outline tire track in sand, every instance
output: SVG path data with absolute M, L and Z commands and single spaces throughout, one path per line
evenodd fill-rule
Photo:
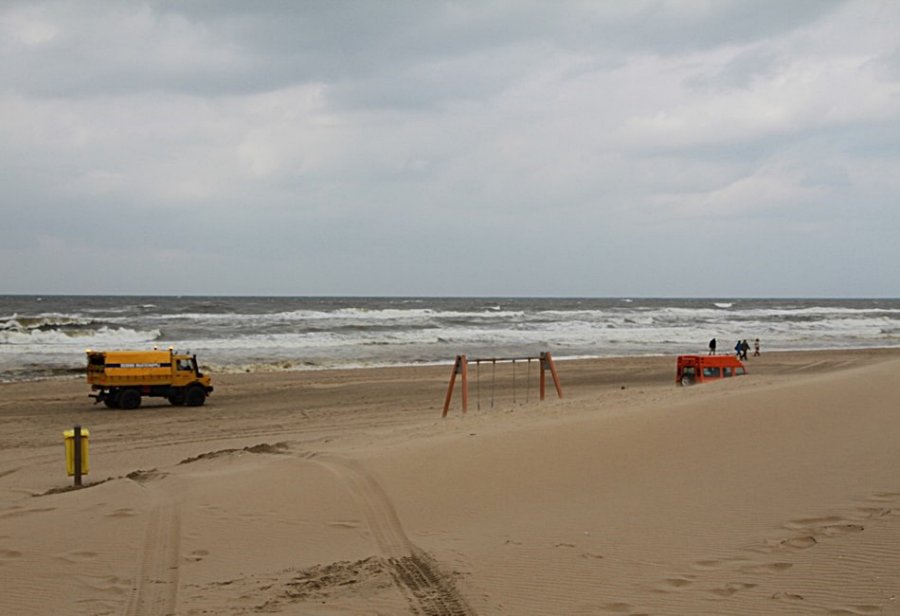
M 143 557 L 124 616 L 171 616 L 175 614 L 178 586 L 178 561 L 180 537 L 180 516 L 178 507 L 174 501 L 168 499 L 158 505 L 150 512 L 143 548 Z
M 380 557 L 396 585 L 406 598 L 413 613 L 422 616 L 476 616 L 474 612 L 457 590 L 452 579 L 440 571 L 435 561 L 426 553 L 411 542 L 406 535 L 390 499 L 372 475 L 361 465 L 351 460 L 325 454 L 308 454 L 304 457 L 326 468 L 347 484 L 361 509 L 380 553 Z

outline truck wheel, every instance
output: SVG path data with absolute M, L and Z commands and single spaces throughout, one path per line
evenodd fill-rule
M 193 385 L 187 389 L 184 395 L 185 404 L 188 406 L 200 406 L 204 404 L 206 397 L 206 392 L 201 385 Z
M 102 400 L 107 408 L 118 408 L 118 397 L 110 394 Z
M 168 396 L 168 400 L 172 406 L 183 406 L 185 403 L 185 395 L 183 391 L 179 389 L 175 391 Z
M 118 395 L 118 406 L 123 409 L 129 410 L 138 408 L 141 403 L 141 395 L 139 391 L 134 389 L 125 389 Z

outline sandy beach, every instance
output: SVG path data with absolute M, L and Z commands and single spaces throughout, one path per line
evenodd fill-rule
M 184 408 L 150 400 L 133 412 L 94 406 L 82 379 L 0 384 L 0 613 L 17 615 L 384 614 L 452 615 L 523 614 L 820 614 L 837 615 L 900 614 L 900 378 L 900 349 L 863 351 L 766 353 L 748 361 L 749 376 L 686 388 L 674 384 L 674 357 L 557 361 L 565 398 L 538 400 L 536 367 L 471 372 L 469 411 L 463 416 L 457 389 L 447 418 L 440 418 L 451 366 L 362 370 L 214 375 L 215 392 L 203 408 Z M 91 466 L 83 489 L 67 489 L 62 432 L 77 423 L 90 430 Z

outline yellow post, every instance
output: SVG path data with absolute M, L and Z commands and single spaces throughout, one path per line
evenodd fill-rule
M 81 485 L 81 476 L 89 473 L 89 432 L 86 428 L 76 425 L 73 430 L 67 430 L 63 432 L 65 441 L 66 463 L 67 472 L 68 476 L 74 477 L 74 484 L 77 486 Z

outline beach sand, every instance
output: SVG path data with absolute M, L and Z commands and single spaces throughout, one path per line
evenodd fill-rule
M 451 615 L 642 614 L 698 615 L 815 614 L 900 614 L 900 349 L 844 352 L 766 353 L 747 362 L 750 375 L 687 388 L 674 385 L 674 357 L 557 361 L 565 398 L 537 401 L 537 366 L 507 364 L 470 370 L 470 406 L 464 417 L 457 388 L 447 418 L 440 418 L 451 366 L 214 376 L 215 392 L 203 408 L 175 408 L 149 399 L 135 412 L 93 406 L 83 380 L 0 384 L 0 615 L 385 614 Z M 76 423 L 90 429 L 90 472 L 82 489 L 67 490 L 62 432 Z

